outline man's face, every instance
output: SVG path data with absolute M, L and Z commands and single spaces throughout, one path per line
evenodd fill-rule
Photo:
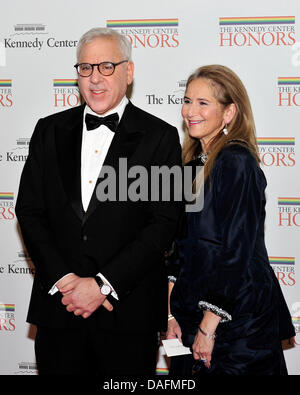
M 78 76 L 78 82 L 80 91 L 87 104 L 92 110 L 100 115 L 104 114 L 118 105 L 122 99 L 126 92 L 128 84 L 132 84 L 134 67 L 132 62 L 125 62 L 115 67 L 114 73 L 109 76 L 104 76 L 100 74 L 97 67 L 95 67 L 91 76 L 87 77 Z M 77 63 L 87 63 L 94 64 L 104 62 L 108 62 L 117 63 L 125 59 L 121 53 L 117 42 L 114 37 L 98 37 L 83 46 Z

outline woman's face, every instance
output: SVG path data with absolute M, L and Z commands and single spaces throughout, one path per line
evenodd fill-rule
M 192 81 L 188 86 L 185 94 L 183 107 L 182 108 L 182 115 L 189 132 L 189 135 L 200 140 L 204 151 L 208 148 L 209 143 L 213 137 L 215 137 L 225 125 L 226 123 L 224 119 L 226 111 L 223 105 L 216 100 L 213 94 L 213 90 L 208 81 L 202 78 L 199 78 Z

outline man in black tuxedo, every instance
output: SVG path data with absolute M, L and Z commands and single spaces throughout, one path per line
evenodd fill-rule
M 150 375 L 155 373 L 158 332 L 165 327 L 167 315 L 167 282 L 164 263 L 164 252 L 169 246 L 175 234 L 181 207 L 180 202 L 152 201 L 134 201 L 127 199 L 100 201 L 97 197 L 100 170 L 107 166 L 115 170 L 117 186 L 119 181 L 119 159 L 127 160 L 128 166 L 142 166 L 148 170 L 153 166 L 172 166 L 181 164 L 180 145 L 176 128 L 134 106 L 125 96 L 128 85 L 132 83 L 134 67 L 130 57 L 131 46 L 127 38 L 110 29 L 96 28 L 83 35 L 78 45 L 77 66 L 79 89 L 87 104 L 39 119 L 31 139 L 28 158 L 23 170 L 16 207 L 16 211 L 25 244 L 36 268 L 27 321 L 37 326 L 35 349 L 39 374 L 74 374 L 81 373 L 108 375 Z

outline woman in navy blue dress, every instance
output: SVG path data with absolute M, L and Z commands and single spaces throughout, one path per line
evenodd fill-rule
M 287 374 L 281 343 L 282 339 L 290 338 L 295 334 L 290 315 L 277 280 L 269 263 L 264 237 L 266 179 L 260 167 L 252 111 L 245 87 L 235 73 L 223 66 L 211 65 L 200 68 L 188 78 L 182 111 L 186 132 L 183 148 L 183 161 L 186 166 L 204 166 L 204 180 L 201 185 L 200 171 L 195 178 L 194 186 L 196 195 L 204 186 L 204 205 L 201 211 L 186 213 L 186 234 L 176 243 L 177 257 L 170 260 L 170 305 L 167 338 L 177 337 L 193 351 L 191 355 L 172 358 L 171 374 L 186 375 L 195 371 L 199 374 L 224 375 L 283 375 Z

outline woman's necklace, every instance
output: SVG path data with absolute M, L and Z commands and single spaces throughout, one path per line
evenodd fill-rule
M 208 157 L 208 153 L 204 154 L 202 151 L 198 156 L 198 157 L 204 165 Z

